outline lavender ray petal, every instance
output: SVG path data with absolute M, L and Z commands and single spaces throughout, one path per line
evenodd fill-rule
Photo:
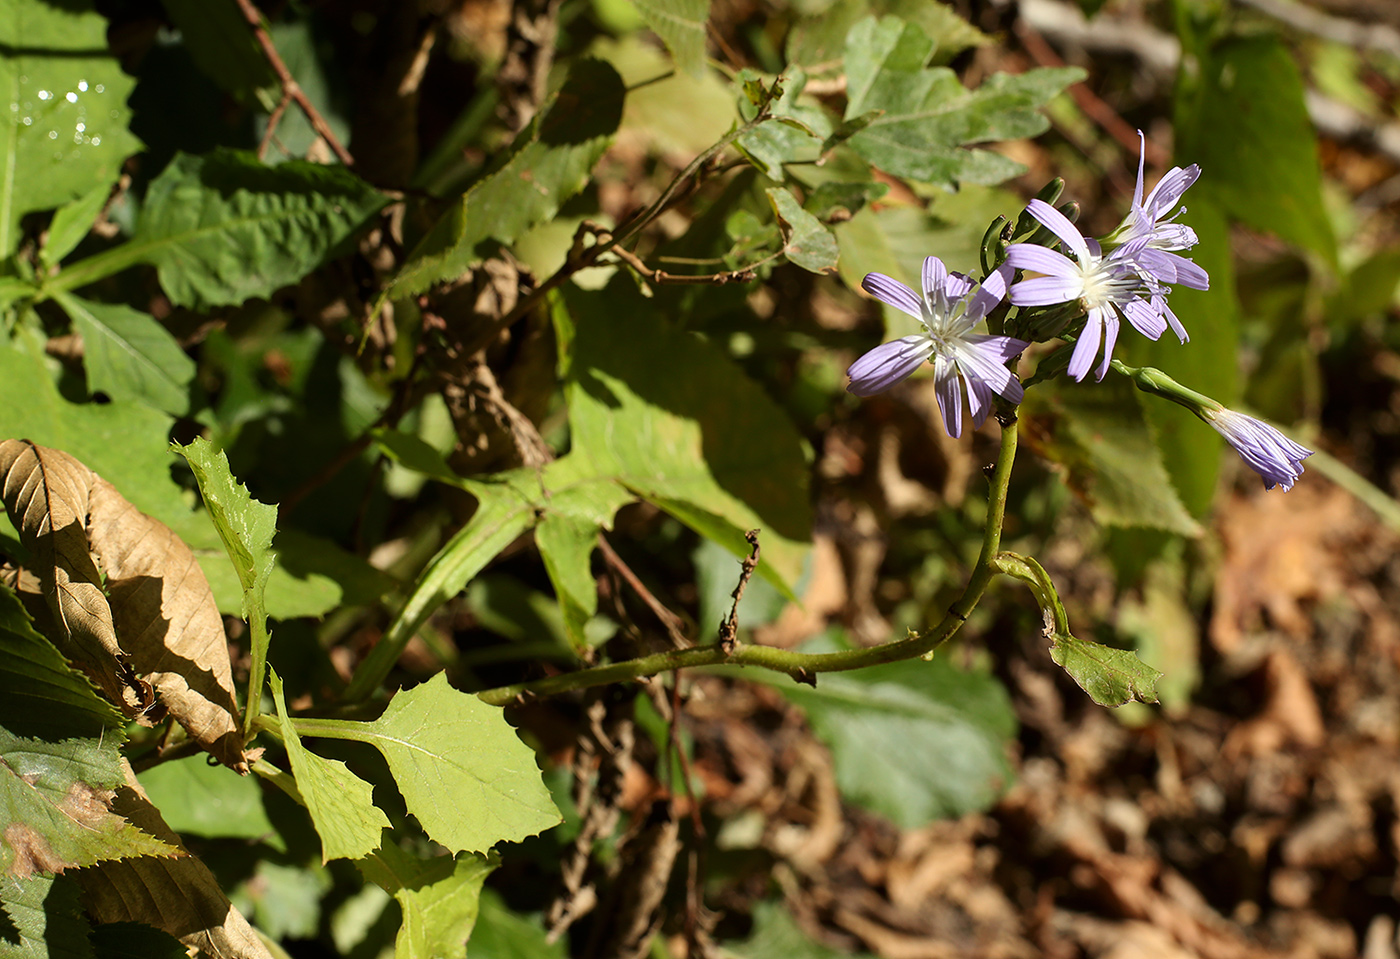
M 1009 294 L 1012 304 L 1019 306 L 1043 306 L 1071 302 L 1080 298 L 1084 292 L 1083 280 L 1047 276 L 1024 280 L 1010 287 Z
M 1048 203 L 1037 198 L 1031 200 L 1027 206 L 1027 212 L 1049 229 L 1058 237 L 1082 260 L 1088 256 L 1089 248 L 1083 235 L 1069 219 Z
M 935 375 L 935 392 L 948 434 L 954 438 L 960 437 L 962 430 L 962 415 L 963 405 L 961 384 L 954 365 L 950 363 L 940 363 Z
M 849 367 L 847 373 L 851 381 L 847 388 L 855 396 L 868 396 L 885 390 L 911 375 L 928 357 L 934 351 L 934 344 L 925 335 L 913 335 L 875 347 L 858 359 Z
M 922 321 L 924 317 L 923 302 L 917 294 L 902 282 L 881 273 L 869 273 L 862 281 L 861 286 L 873 296 L 885 303 L 902 311 Z
M 1068 367 L 1069 374 L 1077 381 L 1082 381 L 1089 371 L 1094 359 L 1097 355 L 1102 333 L 1102 311 L 1097 308 L 1089 312 L 1085 325 L 1074 348 Z
M 1155 302 L 1149 302 L 1140 298 L 1133 298 L 1123 305 L 1123 310 L 1128 320 L 1136 330 L 1153 341 L 1158 340 L 1168 327 Z

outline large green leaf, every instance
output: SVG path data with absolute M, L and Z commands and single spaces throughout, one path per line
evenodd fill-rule
M 354 775 L 343 762 L 320 757 L 303 746 L 286 711 L 282 681 L 275 671 L 269 670 L 273 697 L 282 738 L 287 751 L 297 788 L 321 839 L 323 862 L 338 858 L 359 859 L 380 846 L 382 830 L 391 827 L 387 817 L 372 801 L 372 785 Z
M 110 859 L 175 855 L 177 849 L 142 831 L 110 808 L 114 790 L 124 782 L 119 749 L 122 739 L 120 716 L 93 691 L 88 681 L 71 669 L 50 642 L 35 632 L 16 595 L 0 585 L 0 813 L 7 824 L 0 839 L 0 874 L 22 878 L 37 874 L 49 874 Z
M 1177 98 L 1175 131 L 1177 155 L 1202 166 L 1202 176 L 1192 193 L 1214 201 L 1232 219 L 1275 234 L 1336 264 L 1335 238 L 1323 203 L 1316 134 L 1304 101 L 1304 88 L 1294 53 L 1277 35 L 1230 36 L 1200 49 L 1198 67 L 1186 76 Z
M 1086 501 L 1096 521 L 1108 526 L 1147 527 L 1187 536 L 1199 535 L 1200 527 L 1184 507 L 1165 468 L 1153 431 L 1145 419 L 1136 389 L 1124 377 L 1111 376 L 1100 383 L 1073 383 L 1061 378 L 1028 393 L 1023 409 L 1050 429 L 1031 433 L 1041 454 L 1067 468 L 1069 485 Z
M 395 959 L 464 959 L 477 920 L 482 884 L 498 863 L 487 857 L 465 852 L 454 857 L 440 856 L 427 860 L 416 859 L 395 845 L 387 844 L 356 864 L 363 874 L 393 896 L 400 904 L 403 916 L 394 951 Z
M 739 556 L 748 554 L 744 530 L 762 529 L 760 573 L 788 591 L 800 575 L 810 539 L 811 511 L 807 493 L 807 466 L 800 438 L 788 417 L 760 388 L 714 346 L 691 333 L 672 328 L 660 312 L 629 283 L 615 281 L 601 292 L 567 289 L 565 297 L 574 326 L 567 387 L 574 456 L 585 458 L 598 475 L 610 476 Z M 556 325 L 571 318 L 555 310 Z
M 991 151 L 963 148 L 969 144 L 1034 136 L 1049 127 L 1038 108 L 1085 74 L 1077 68 L 1035 69 L 1019 75 L 992 74 L 975 90 L 966 90 L 953 71 L 944 67 L 926 67 L 937 45 L 920 27 L 892 16 L 863 19 L 852 28 L 846 41 L 847 103 L 845 118 L 850 120 L 877 109 L 885 112 L 849 140 L 852 148 L 885 171 L 953 189 L 963 182 L 994 184 L 1021 173 L 1025 167 Z
M 710 0 L 633 0 L 647 25 L 663 40 L 680 68 L 693 76 L 699 76 L 705 68 L 706 24 L 709 18 Z
M 521 741 L 498 707 L 489 706 L 474 696 L 454 690 L 440 672 L 432 680 L 396 695 L 378 721 L 345 725 L 344 736 L 371 743 L 383 753 L 409 808 L 431 838 L 454 852 L 485 852 L 500 841 L 515 842 L 555 826 L 562 820 L 542 779 L 533 751 Z
M 131 114 L 125 104 L 134 84 L 108 52 L 107 20 L 96 12 L 91 0 L 75 0 L 61 4 L 29 0 L 7 0 L 0 7 L 0 83 L 4 89 L 3 102 L 9 105 L 0 124 L 0 254 L 7 257 L 18 246 L 20 217 L 27 212 L 56 207 L 115 180 L 123 160 L 142 146 L 126 127 Z
M 174 447 L 188 462 L 196 478 L 205 506 L 239 578 L 243 593 L 242 616 L 248 621 L 252 640 L 248 695 L 248 729 L 262 698 L 264 670 L 269 642 L 265 590 L 276 560 L 271 544 L 276 531 L 277 509 L 252 499 L 245 487 L 232 476 L 225 453 L 200 436 L 187 445 Z
M 448 210 L 414 249 L 407 263 L 391 283 L 390 296 L 401 297 L 424 291 L 435 284 L 458 276 L 483 258 L 482 245 L 489 240 L 509 244 L 532 227 L 553 218 L 562 203 L 582 189 L 621 121 L 624 92 L 622 81 L 612 66 L 601 60 L 586 59 L 574 64 L 563 86 L 511 146 L 502 165 L 478 181 Z
M 84 343 L 84 363 L 90 392 L 103 392 L 113 399 L 139 401 L 174 415 L 183 415 L 189 408 L 188 388 L 196 367 L 167 329 L 150 315 L 122 304 L 108 304 L 85 300 L 62 292 L 55 298 L 73 322 L 75 331 L 82 335 Z
M 930 662 L 897 663 L 846 673 L 821 674 L 815 688 L 763 677 L 804 710 L 817 735 L 831 748 L 840 792 L 848 800 L 882 814 L 903 828 L 917 828 L 931 821 L 986 809 L 1011 784 L 1012 772 L 1006 757 L 1006 744 L 1016 728 L 1009 698 L 1001 685 L 990 674 L 961 671 L 940 657 Z
M 150 186 L 132 240 L 109 251 L 72 264 L 49 282 L 50 289 L 71 290 L 138 263 L 155 265 L 162 285 L 173 303 L 195 309 L 238 304 L 252 297 L 267 297 L 277 290 L 297 282 L 336 253 L 388 202 L 386 197 L 343 168 L 291 160 L 274 167 L 263 166 L 251 153 L 220 149 L 205 156 L 178 155 Z

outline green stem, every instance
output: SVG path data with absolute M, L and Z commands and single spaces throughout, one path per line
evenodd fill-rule
M 958 630 L 979 601 L 997 568 L 1009 481 L 1017 446 L 1017 425 L 1013 416 L 1003 423 L 1000 451 L 991 477 L 986 529 L 980 554 L 964 590 L 940 622 L 929 631 L 875 647 L 820 654 L 803 653 L 763 646 L 739 645 L 728 653 L 717 644 L 661 653 L 539 680 L 486 690 L 477 694 L 484 702 L 503 706 L 523 695 L 545 696 L 590 687 L 637 679 L 677 669 L 714 665 L 752 665 L 783 672 L 799 680 L 811 681 L 813 673 L 849 670 L 925 656 L 935 650 Z M 302 720 L 297 721 L 300 733 Z
M 1005 550 L 995 558 L 993 565 L 997 572 L 1020 580 L 1029 586 L 1039 605 L 1047 627 L 1055 635 L 1070 636 L 1068 617 L 1051 578 L 1045 569 L 1033 558 Z
M 1223 405 L 1211 398 L 1184 386 L 1160 370 L 1149 367 L 1138 368 L 1129 366 L 1116 359 L 1110 364 L 1114 370 L 1132 380 L 1139 390 L 1165 398 L 1182 406 L 1201 417 L 1203 410 L 1219 411 Z

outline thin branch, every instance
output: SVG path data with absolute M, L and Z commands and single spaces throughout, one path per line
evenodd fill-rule
M 598 539 L 598 546 L 605 560 L 649 608 L 666 629 L 675 648 L 685 648 L 691 644 L 685 634 L 683 621 L 652 594 L 620 556 L 616 552 L 606 538 L 600 533 Z
M 727 619 L 721 623 L 719 630 L 719 644 L 721 648 L 732 652 L 737 643 L 738 621 L 738 609 L 746 588 L 758 564 L 761 550 L 759 540 L 760 530 L 755 529 L 747 532 L 744 537 L 751 547 L 750 555 L 742 561 L 740 578 L 731 596 L 733 600 L 730 613 Z
M 262 14 L 251 0 L 236 0 L 238 5 L 280 82 L 284 96 L 293 99 L 306 115 L 316 133 L 323 138 L 344 165 L 352 166 L 355 160 L 340 142 L 320 113 L 308 99 L 284 63 L 263 24 Z M 275 125 L 269 122 L 269 130 Z
M 874 647 L 827 653 L 804 653 L 765 646 L 737 644 L 728 652 L 719 644 L 666 651 L 626 661 L 478 692 L 478 697 L 489 704 L 504 705 L 526 695 L 545 696 L 594 686 L 628 681 L 679 669 L 713 665 L 752 665 L 786 673 L 799 682 L 814 683 L 816 673 L 848 670 L 928 656 L 959 629 L 980 600 L 997 569 L 1009 481 L 1017 446 L 1017 423 L 1013 412 L 998 412 L 1002 427 L 1001 446 L 990 480 L 987 521 L 982 549 L 964 590 L 939 623 L 929 631 Z
M 286 109 L 292 99 L 290 91 L 284 89 L 281 99 L 269 117 L 265 131 L 260 143 L 257 154 L 260 161 L 265 161 L 267 152 L 275 136 L 276 129 L 279 124 Z
M 737 270 L 702 275 L 673 274 L 662 270 L 648 267 L 644 261 L 634 253 L 620 247 L 614 247 L 610 252 L 631 267 L 639 274 L 648 280 L 659 285 L 664 284 L 720 285 L 736 282 L 750 282 L 756 279 L 757 274 L 752 266 Z

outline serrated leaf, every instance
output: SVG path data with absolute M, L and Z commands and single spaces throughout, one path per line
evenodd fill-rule
M 388 203 L 387 198 L 345 169 L 296 160 L 268 168 L 251 153 L 221 149 L 203 156 L 178 155 L 150 185 L 132 240 L 109 251 L 73 263 L 48 282 L 49 289 L 71 290 L 139 263 L 154 265 L 165 292 L 174 304 L 200 310 L 222 305 L 237 305 L 252 297 L 268 297 L 278 289 L 295 283 L 333 256 Z
M 693 76 L 702 75 L 705 65 L 706 24 L 709 18 L 710 0 L 633 0 L 647 25 L 662 39 L 680 69 Z
M 427 682 L 396 695 L 378 721 L 353 724 L 353 738 L 372 744 L 384 754 L 408 808 L 431 838 L 454 852 L 485 852 L 500 841 L 516 842 L 557 825 L 562 820 L 544 784 L 533 751 L 521 741 L 500 708 L 487 705 L 474 696 L 453 690 L 442 672 Z
M 836 239 L 829 229 L 810 213 L 804 210 L 793 195 L 783 188 L 768 188 L 766 193 L 782 228 L 784 244 L 783 253 L 791 263 L 815 273 L 831 273 L 836 271 L 839 253 Z
M 271 544 L 276 531 L 277 512 L 275 508 L 254 500 L 243 485 L 232 476 L 226 454 L 200 436 L 185 447 L 172 447 L 188 461 L 198 483 L 205 505 L 243 588 L 243 617 L 248 621 L 252 640 L 248 699 L 255 704 L 262 698 L 263 674 L 270 637 L 267 628 L 267 616 L 264 592 L 276 560 Z M 257 709 L 251 707 L 248 712 L 250 722 Z
M 1023 172 L 1023 166 L 991 151 L 964 148 L 970 144 L 1034 136 L 1048 128 L 1048 121 L 1037 109 L 1085 74 L 1077 68 L 1041 68 L 1019 75 L 993 74 L 975 90 L 968 91 L 950 68 L 927 67 L 936 43 L 921 28 L 896 17 L 870 18 L 852 27 L 846 41 L 847 103 L 845 118 L 849 120 L 877 109 L 886 111 L 847 141 L 856 152 L 890 173 L 924 181 L 952 190 L 962 182 L 994 184 Z
M 990 674 L 961 671 L 940 657 L 930 662 L 910 662 L 818 676 L 816 688 L 755 675 L 755 679 L 769 682 L 805 712 L 816 734 L 831 748 L 838 786 L 845 799 L 881 814 L 903 828 L 918 828 L 930 822 L 988 808 L 1010 784 L 1013 774 L 1006 758 L 1006 742 L 1015 732 L 1015 718 L 1004 688 Z
M 1200 535 L 1200 526 L 1185 509 L 1164 466 L 1152 429 L 1146 420 L 1136 391 L 1127 379 L 1115 376 L 1096 384 L 1074 384 L 1058 379 L 1029 394 L 1025 409 L 1033 416 L 1046 416 L 1052 424 L 1049 434 L 1031 433 L 1032 441 L 1043 455 L 1067 468 L 1069 486 L 1086 502 L 1094 518 L 1104 525 L 1149 527 L 1187 536 Z
M 1336 264 L 1336 246 L 1330 220 L 1323 204 L 1316 134 L 1304 100 L 1304 87 L 1295 55 L 1277 35 L 1229 36 L 1206 48 L 1176 101 L 1176 154 L 1200 164 L 1203 176 L 1193 191 L 1214 200 L 1233 219 L 1260 230 L 1271 232 Z
M 1131 651 L 1112 648 L 1066 635 L 1058 635 L 1053 638 L 1050 652 L 1052 657 L 1097 704 L 1105 706 L 1119 706 L 1134 700 L 1145 703 L 1157 703 L 1155 683 L 1163 674 L 1144 663 Z
M 92 930 L 81 906 L 77 887 L 69 878 L 49 876 L 33 876 L 23 879 L 0 874 L 0 956 L 4 959 L 97 959 L 89 935 Z M 5 930 L 6 916 L 11 928 Z
M 303 746 L 286 711 L 282 681 L 274 670 L 269 670 L 272 693 L 280 729 L 297 787 L 321 839 L 323 863 L 338 858 L 359 859 L 379 847 L 383 829 L 391 828 L 388 818 L 372 801 L 373 786 L 352 773 L 345 763 L 320 757 Z
M 177 416 L 189 410 L 189 385 L 197 368 L 166 328 L 150 315 L 121 304 L 108 304 L 85 300 L 71 294 L 59 293 L 54 298 L 73 322 L 84 341 L 84 364 L 90 393 L 103 392 L 115 400 L 136 400 Z
M 484 881 L 497 865 L 493 858 L 464 853 L 451 857 L 440 856 L 427 860 L 416 859 L 391 843 L 356 863 L 363 874 L 393 896 L 401 906 L 403 917 L 394 952 L 396 959 L 465 959 L 479 911 L 479 901 Z
M 761 528 L 762 556 L 759 573 L 789 593 L 801 572 L 810 536 L 811 515 L 807 495 L 807 469 L 799 435 L 784 412 L 717 348 L 688 332 L 673 329 L 653 305 L 627 283 L 614 281 L 602 292 L 567 289 L 559 305 L 567 304 L 567 315 L 556 312 L 556 326 L 570 318 L 575 328 L 566 389 L 574 455 L 586 460 L 597 475 L 611 477 L 739 556 L 748 555 L 745 530 Z
M 187 852 L 146 796 L 129 765 L 122 761 L 125 784 L 118 790 L 115 808 L 142 831 L 176 847 L 182 855 L 169 858 L 143 857 L 101 862 L 75 872 L 87 914 L 97 923 L 140 922 L 160 929 L 179 939 L 189 955 L 219 956 L 223 959 L 273 959 L 245 919 L 223 893 L 216 878 L 203 861 Z
M 160 810 L 163 818 L 170 827 L 181 834 L 254 840 L 272 836 L 275 830 L 264 809 L 258 777 L 242 776 L 223 766 L 211 765 L 200 755 L 160 764 L 139 774 L 138 778 L 150 799 Z
M 388 296 L 401 297 L 419 293 L 440 282 L 457 277 L 483 258 L 479 248 L 488 239 L 509 244 L 535 225 L 552 219 L 563 202 L 582 190 L 620 123 L 625 91 L 616 70 L 602 60 L 586 59 L 574 64 L 561 89 L 513 143 L 500 167 L 478 181 L 449 209 L 412 251 L 408 261 L 391 283 Z
M 125 104 L 135 84 L 108 52 L 107 19 L 96 12 L 94 2 L 77 1 L 60 5 L 40 2 L 10 2 L 0 16 L 0 79 L 9 108 L 0 122 L 0 256 L 9 256 L 19 243 L 19 218 L 30 211 L 49 209 L 86 194 L 97 185 L 114 183 L 123 160 L 142 146 L 127 128 L 131 113 Z

